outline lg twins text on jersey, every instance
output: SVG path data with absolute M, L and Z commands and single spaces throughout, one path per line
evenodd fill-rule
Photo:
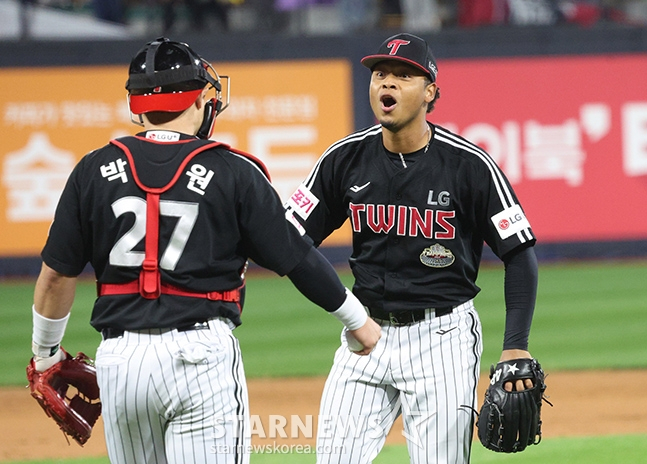
M 506 177 L 488 154 L 478 147 L 444 128 L 432 125 L 433 135 L 427 150 L 405 155 L 406 167 L 398 159 L 398 155 L 387 152 L 382 143 L 381 126 L 375 126 L 355 133 L 333 144 L 321 157 L 308 177 L 288 201 L 287 205 L 307 234 L 318 244 L 348 219 L 352 228 L 353 246 L 350 264 L 356 280 L 354 292 L 366 306 L 387 311 L 397 311 L 459 305 L 474 297 L 480 289 L 475 284 L 484 241 L 489 245 L 497 256 L 502 257 L 515 248 L 534 244 L 535 239 L 525 215 Z

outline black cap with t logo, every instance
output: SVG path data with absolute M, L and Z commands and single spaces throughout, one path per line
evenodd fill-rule
M 406 33 L 402 33 L 391 37 L 384 41 L 376 54 L 367 56 L 362 59 L 361 63 L 371 70 L 378 62 L 386 60 L 395 60 L 404 62 L 422 70 L 428 75 L 432 82 L 436 81 L 438 71 L 435 59 L 426 41 L 418 36 Z

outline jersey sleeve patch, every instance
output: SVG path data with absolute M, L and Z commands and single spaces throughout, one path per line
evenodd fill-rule
M 319 202 L 319 200 L 308 188 L 301 184 L 287 201 L 287 206 L 292 208 L 295 213 L 304 220 L 306 220 L 315 208 Z
M 505 239 L 525 229 L 530 228 L 530 225 L 521 208 L 517 203 L 511 207 L 506 209 L 491 217 L 491 220 L 495 227 L 501 239 Z

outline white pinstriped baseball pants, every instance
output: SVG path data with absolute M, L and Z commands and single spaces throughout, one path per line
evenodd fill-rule
M 395 419 L 401 414 L 411 464 L 461 464 L 469 462 L 472 437 L 476 392 L 482 348 L 482 333 L 481 324 L 472 300 L 458 307 L 450 314 L 405 326 L 395 326 L 389 323 L 382 323 L 382 337 L 371 355 L 362 357 L 351 353 L 342 334 L 342 344 L 335 354 L 334 363 L 325 385 L 321 403 L 316 447 L 318 464 L 366 464 L 372 462 L 382 448 Z
M 108 455 L 112 464 L 159 464 L 174 463 L 245 464 L 249 462 L 249 418 L 248 397 L 239 344 L 225 319 L 210 320 L 208 329 L 179 332 L 175 330 L 149 330 L 125 332 L 123 336 L 102 341 L 96 353 L 96 363 Z

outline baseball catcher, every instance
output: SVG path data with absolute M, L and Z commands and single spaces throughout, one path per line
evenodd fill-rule
M 177 462 L 219 464 L 249 463 L 251 447 L 249 404 L 240 345 L 232 331 L 241 324 L 245 271 L 249 259 L 280 276 L 287 276 L 303 295 L 344 324 L 362 344 L 362 356 L 371 352 L 381 335 L 380 326 L 368 316 L 360 300 L 344 286 L 331 264 L 290 222 L 264 164 L 252 155 L 210 139 L 216 118 L 228 105 L 230 81 L 186 44 L 161 37 L 144 45 L 131 59 L 126 86 L 132 121 L 144 128 L 135 135 L 116 138 L 80 159 L 64 187 L 41 257 L 43 261 L 34 291 L 32 349 L 35 363 L 29 371 L 31 388 L 39 402 L 67 434 L 84 444 L 101 411 L 108 454 L 111 463 Z M 103 338 L 96 353 L 96 370 L 82 354 L 75 357 L 57 355 L 73 305 L 78 278 L 89 263 L 97 279 L 97 294 L 90 322 Z M 69 385 L 76 388 L 78 395 L 66 393 Z M 213 431 L 222 418 L 221 434 Z
M 534 359 L 515 359 L 509 361 L 499 362 L 496 367 L 492 366 L 490 374 L 490 384 L 485 394 L 485 398 L 478 417 L 477 425 L 479 439 L 486 448 L 498 452 L 512 453 L 522 451 L 529 445 L 538 444 L 541 440 L 541 410 L 542 400 L 548 402 L 544 396 L 546 386 L 544 381 L 545 375 L 539 363 Z M 526 389 L 509 391 L 503 387 L 508 381 L 514 385 L 519 380 L 526 382 Z M 532 382 L 532 387 L 528 388 L 527 379 Z
M 38 359 L 32 358 L 26 370 L 31 394 L 38 402 L 48 416 L 53 418 L 62 431 L 73 438 L 82 447 L 90 438 L 93 427 L 101 413 L 101 404 L 99 400 L 99 393 L 93 361 L 83 353 L 79 353 L 74 358 L 60 347 L 56 357 L 61 360 L 39 373 Z

